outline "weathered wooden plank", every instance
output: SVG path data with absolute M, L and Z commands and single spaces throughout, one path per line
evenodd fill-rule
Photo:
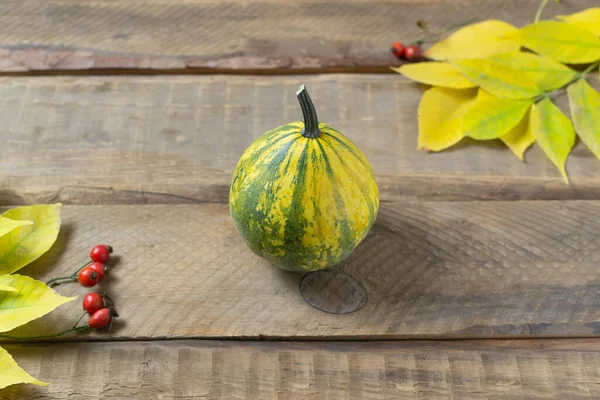
M 424 18 L 436 31 L 472 18 L 482 20 L 492 18 L 505 20 L 518 26 L 531 22 L 539 0 L 481 1 L 477 0 L 443 1 L 400 0 L 392 1 L 353 1 L 349 2 L 304 0 L 291 2 L 278 0 L 228 1 L 151 0 L 147 1 L 103 0 L 81 2 L 70 0 L 8 0 L 0 3 L 0 70 L 9 71 L 94 69 L 99 68 L 168 69 L 197 68 L 246 69 L 281 69 L 372 66 L 386 67 L 399 62 L 389 53 L 390 44 L 397 40 L 411 41 L 423 37 L 415 22 Z M 581 0 L 552 5 L 547 13 L 560 14 L 578 11 L 597 4 L 596 0 Z
M 444 202 L 383 204 L 379 219 L 368 237 L 340 268 L 365 286 L 369 300 L 358 312 L 345 315 L 332 315 L 314 309 L 304 302 L 297 288 L 302 275 L 281 271 L 256 256 L 245 246 L 230 217 L 227 205 L 215 204 L 166 206 L 65 206 L 63 227 L 58 244 L 44 257 L 21 272 L 43 280 L 67 274 L 85 261 L 92 246 L 98 243 L 112 244 L 119 259 L 111 274 L 100 286 L 115 300 L 120 317 L 112 332 L 63 336 L 63 340 L 150 338 L 238 338 L 352 339 L 552 337 L 597 336 L 600 331 L 599 270 L 600 252 L 600 201 L 543 202 Z M 80 314 L 81 307 L 77 300 L 15 331 L 15 335 L 49 334 L 69 327 Z M 62 294 L 82 296 L 88 291 L 74 282 L 57 287 Z
M 182 341 L 90 343 L 6 346 L 25 370 L 52 384 L 42 388 L 20 385 L 0 390 L 0 399 L 171 399 L 361 399 L 487 399 L 491 398 L 530 399 L 578 399 L 597 398 L 600 394 L 600 345 L 597 340 L 553 341 L 548 340 L 456 342 L 308 343 L 276 342 L 266 343 L 195 341 Z
M 526 163 L 519 161 L 500 142 L 466 143 L 455 151 L 429 154 L 417 150 L 417 111 L 423 89 L 399 75 L 309 75 L 297 77 L 252 77 L 236 76 L 172 77 L 0 78 L 0 205 L 54 201 L 77 204 L 226 202 L 233 169 L 244 149 L 256 138 L 269 129 L 302 117 L 294 93 L 300 84 L 306 83 L 318 107 L 321 119 L 337 127 L 354 141 L 366 153 L 374 168 L 384 201 L 403 199 L 438 200 L 517 199 L 600 199 L 600 163 L 584 145 L 574 148 L 567 166 L 573 185 L 564 184 L 557 170 L 535 145 L 528 153 Z

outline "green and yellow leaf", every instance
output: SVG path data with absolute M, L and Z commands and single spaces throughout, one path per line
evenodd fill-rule
M 0 284 L 0 292 L 3 291 L 12 292 L 17 293 L 18 291 L 17 289 L 11 286 L 4 284 Z
M 471 106 L 464 116 L 463 127 L 464 134 L 478 140 L 489 140 L 498 138 L 509 132 L 512 128 L 516 126 L 527 112 L 532 104 L 532 100 L 526 100 L 499 98 L 485 94 L 484 90 L 480 89 L 480 93 L 472 107 Z
M 535 138 L 531 129 L 529 122 L 529 115 L 525 115 L 520 122 L 507 133 L 499 138 L 500 140 L 506 144 L 510 149 L 520 160 L 524 160 L 524 152 L 535 142 Z
M 575 131 L 571 122 L 549 98 L 545 98 L 531 107 L 530 120 L 531 129 L 537 142 L 548 157 L 559 170 L 565 181 L 568 183 L 568 178 L 565 167 L 566 160 L 575 142 Z
M 485 59 L 471 59 L 467 60 L 457 60 L 453 62 L 461 73 L 468 79 L 475 84 L 496 97 L 518 99 L 533 98 L 543 93 L 542 91 L 529 76 L 522 74 L 519 70 L 500 63 Z
M 419 63 L 414 63 L 406 64 L 398 68 L 391 67 L 391 69 L 415 81 L 426 84 L 458 89 L 463 89 L 475 87 L 473 83 L 467 79 L 453 66 L 447 63 L 441 62 L 423 62 Z
M 448 37 L 436 43 L 424 53 L 428 58 L 436 60 L 452 60 L 474 58 L 484 58 L 496 54 L 518 50 L 520 45 L 503 37 L 508 34 L 513 33 L 517 30 L 514 26 L 499 20 L 488 20 L 466 26 L 458 30 Z
M 34 223 L 30 221 L 21 220 L 23 221 L 17 221 L 7 218 L 0 216 L 0 237 L 1 237 L 9 233 L 15 229 L 22 226 L 28 225 L 32 225 Z
M 0 238 L 0 275 L 9 274 L 14 272 L 38 258 L 51 248 L 57 237 L 60 225 L 60 210 L 61 204 L 54 204 L 52 205 L 39 205 L 19 207 L 6 211 L 2 216 L 17 221 L 30 221 L 34 224 L 25 225 L 15 228 L 9 233 Z
M 565 85 L 575 78 L 578 72 L 561 64 L 551 59 L 527 52 L 516 51 L 514 52 L 495 55 L 489 58 L 490 60 L 518 70 L 528 75 L 537 85 L 542 91 L 550 91 L 561 87 Z
M 558 15 L 557 18 L 562 20 L 570 24 L 572 24 L 588 30 L 595 34 L 595 35 L 600 36 L 600 6 L 595 8 L 591 8 L 569 15 Z
M 420 102 L 418 113 L 419 130 L 418 147 L 421 150 L 432 151 L 439 151 L 449 147 L 459 142 L 464 136 L 462 126 L 464 115 L 475 100 L 477 91 L 473 90 L 460 90 L 435 87 L 426 90 Z
M 590 31 L 568 23 L 556 21 L 543 21 L 523 27 L 509 36 L 513 38 L 524 46 L 542 55 L 557 61 L 567 63 L 577 64 L 593 62 L 600 59 L 600 38 Z
M 49 384 L 31 377 L 27 372 L 20 368 L 11 355 L 4 349 L 0 346 L 0 389 L 7 387 L 14 384 L 27 383 L 42 386 L 46 386 Z
M 577 134 L 586 145 L 594 154 L 600 160 L 600 95 L 592 86 L 587 83 L 585 79 L 580 79 L 567 87 L 571 117 L 573 121 Z
M 43 316 L 60 306 L 75 299 L 77 297 L 65 297 L 58 294 L 42 282 L 36 280 L 26 276 L 20 275 L 13 274 L 9 275 L 0 276 L 0 284 L 15 288 L 19 292 L 0 292 L 0 332 L 6 332 Z

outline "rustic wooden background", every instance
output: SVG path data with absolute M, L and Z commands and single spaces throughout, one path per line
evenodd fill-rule
M 389 66 L 400 64 L 388 51 L 393 40 L 413 41 L 419 34 L 415 21 L 424 18 L 436 29 L 474 17 L 502 19 L 520 27 L 533 19 L 538 0 L 255 1 L 173 0 L 4 0 L 0 5 L 0 206 L 63 202 L 63 224 L 55 247 L 21 272 L 43 280 L 67 273 L 84 261 L 92 245 L 104 242 L 115 246 L 117 263 L 108 279 L 99 286 L 114 298 L 121 317 L 111 333 L 84 333 L 41 342 L 1 343 L 29 373 L 52 384 L 46 387 L 18 385 L 0 391 L 0 399 L 194 399 L 198 398 L 305 399 L 579 399 L 600 397 L 600 162 L 582 145 L 575 147 L 567 166 L 572 185 L 565 185 L 555 167 L 534 146 L 521 163 L 499 143 L 466 143 L 450 151 L 432 155 L 417 151 L 417 107 L 423 88 L 390 71 Z M 302 275 L 280 271 L 249 252 L 232 223 L 226 202 L 232 171 L 242 151 L 263 131 L 301 117 L 294 90 L 305 82 L 323 120 L 337 127 L 364 149 L 375 170 L 382 197 L 381 215 L 366 240 L 340 268 L 363 284 L 370 299 L 360 311 L 347 315 L 329 315 L 308 306 L 297 291 Z M 49 333 L 68 327 L 81 312 L 75 302 L 14 331 L 18 335 Z M 571 13 L 598 4 L 597 0 L 563 0 L 549 5 L 545 15 Z M 57 287 L 63 295 L 83 295 L 86 291 L 74 283 Z

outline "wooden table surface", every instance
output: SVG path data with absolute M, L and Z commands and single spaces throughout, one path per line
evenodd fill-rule
M 0 399 L 515 399 L 600 399 L 600 162 L 581 144 L 574 149 L 567 165 L 572 185 L 565 185 L 556 169 L 535 146 L 522 163 L 497 143 L 468 143 L 455 150 L 432 155 L 417 151 L 417 109 L 423 88 L 388 70 L 399 63 L 388 52 L 392 41 L 417 39 L 416 20 L 423 18 L 438 29 L 472 17 L 501 19 L 521 27 L 533 18 L 538 0 L 299 0 L 241 0 L 226 2 L 211 0 L 5 0 L 0 5 L 0 207 L 62 201 L 63 224 L 57 242 L 49 252 L 21 272 L 42 280 L 70 272 L 95 243 L 111 243 L 119 262 L 108 279 L 100 285 L 116 301 L 120 317 L 111 333 L 84 333 L 47 341 L 2 343 L 25 370 L 51 386 L 16 385 L 0 391 Z M 380 217 L 364 242 L 339 269 L 363 284 L 370 299 L 360 311 L 345 315 L 332 315 L 310 307 L 298 292 L 302 274 L 283 272 L 250 253 L 229 216 L 227 200 L 232 171 L 243 150 L 264 131 L 300 117 L 294 91 L 304 82 L 318 106 L 321 119 L 339 128 L 365 152 L 375 171 L 382 199 Z M 67 327 L 81 312 L 73 303 L 13 331 L 18 335 L 52 333 Z M 567 14 L 598 4 L 597 0 L 577 0 L 548 5 L 551 14 Z M 79 285 L 62 285 L 56 290 L 65 295 L 82 295 Z

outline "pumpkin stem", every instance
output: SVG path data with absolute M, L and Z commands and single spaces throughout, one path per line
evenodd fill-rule
M 300 86 L 300 87 L 296 94 L 300 104 L 302 110 L 304 121 L 304 127 L 301 132 L 302 136 L 309 138 L 315 138 L 319 137 L 321 133 L 319 129 L 319 123 L 317 114 L 313 103 L 306 89 L 304 84 Z

